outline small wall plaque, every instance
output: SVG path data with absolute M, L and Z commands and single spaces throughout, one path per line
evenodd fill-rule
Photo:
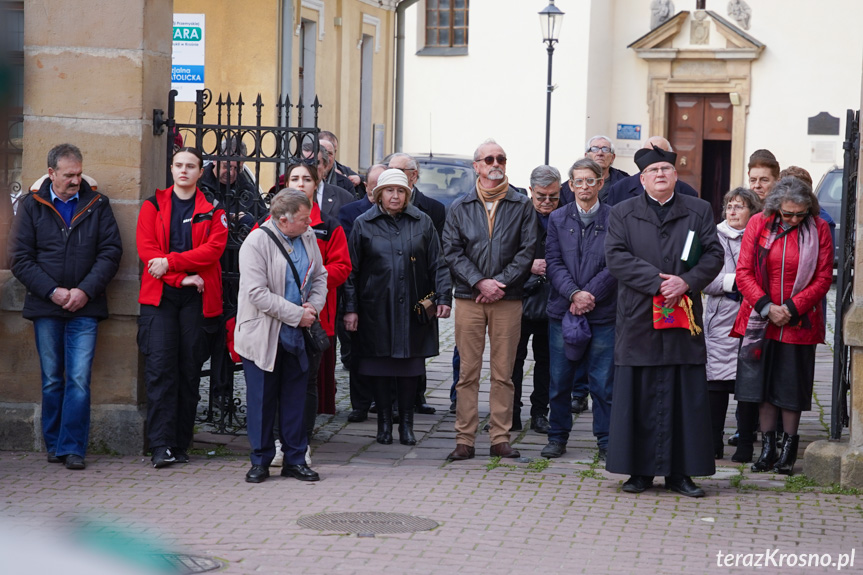
M 840 118 L 831 116 L 828 112 L 821 112 L 818 115 L 808 118 L 808 135 L 840 135 Z

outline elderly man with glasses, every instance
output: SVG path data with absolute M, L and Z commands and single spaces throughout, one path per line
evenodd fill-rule
M 600 201 L 606 202 L 609 191 L 613 185 L 619 181 L 630 176 L 627 172 L 611 167 L 616 157 L 614 146 L 608 136 L 596 135 L 589 139 L 586 144 L 584 157 L 592 160 L 598 164 L 602 171 L 602 179 L 603 183 L 598 195 Z M 575 192 L 568 181 L 562 185 L 561 205 L 575 202 Z
M 513 418 L 511 431 L 522 431 L 521 412 L 522 387 L 529 340 L 531 341 L 535 364 L 533 372 L 533 390 L 530 396 L 530 428 L 537 433 L 544 434 L 548 433 L 549 371 L 548 316 L 546 311 L 549 289 L 546 274 L 546 240 L 549 217 L 559 205 L 561 184 L 559 171 L 552 166 L 542 165 L 535 168 L 530 175 L 531 198 L 536 216 L 537 241 L 530 276 L 525 284 L 520 337 L 512 377 L 514 388 Z
M 512 423 L 513 391 L 512 375 L 521 326 L 524 285 L 533 264 L 536 235 L 536 215 L 529 199 L 509 184 L 506 174 L 507 157 L 502 147 L 492 140 L 488 140 L 475 149 L 473 166 L 478 175 L 475 186 L 467 195 L 456 200 L 449 209 L 443 233 L 444 255 L 452 273 L 455 299 L 455 337 L 461 360 L 459 380 L 457 384 L 456 447 L 447 460 L 463 460 L 475 457 L 475 441 L 479 420 L 478 403 L 479 383 L 487 331 L 490 342 L 490 456 L 514 458 L 521 456 L 510 444 L 510 428 Z
M 618 281 L 614 358 L 615 362 L 614 388 L 608 446 L 607 470 L 630 475 L 622 491 L 637 494 L 651 487 L 655 475 L 665 475 L 665 487 L 688 497 L 703 497 L 706 493 L 692 482 L 691 476 L 709 476 L 715 472 L 706 376 L 706 350 L 703 329 L 701 291 L 716 277 L 724 262 L 724 251 L 718 239 L 710 204 L 700 199 L 674 192 L 677 179 L 675 154 L 656 147 L 638 150 L 634 159 L 640 170 L 644 194 L 617 204 L 611 211 L 605 245 L 608 270 Z
M 605 259 L 605 242 L 611 208 L 598 200 L 598 193 L 603 184 L 601 166 L 587 157 L 575 162 L 571 168 L 569 181 L 576 194 L 576 201 L 553 213 L 549 221 L 546 257 L 548 278 L 551 285 L 551 293 L 548 299 L 548 337 L 551 360 L 551 372 L 549 441 L 540 454 L 548 459 L 564 455 L 572 424 L 569 395 L 572 380 L 578 372 L 584 373 L 588 381 L 588 388 L 593 401 L 593 432 L 596 439 L 600 461 L 606 459 L 613 384 L 615 325 L 615 309 L 617 297 L 617 281 L 608 271 Z M 580 341 L 565 343 L 573 326 L 580 322 L 582 328 Z

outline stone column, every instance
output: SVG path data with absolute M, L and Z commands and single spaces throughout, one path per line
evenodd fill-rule
M 100 323 L 92 381 L 92 419 L 90 451 L 141 453 L 144 446 L 145 398 L 141 363 L 136 342 L 140 267 L 135 247 L 135 225 L 141 202 L 163 185 L 165 136 L 153 137 L 152 109 L 165 108 L 170 82 L 173 1 L 169 0 L 28 0 L 25 4 L 24 138 L 23 179 L 26 187 L 47 172 L 46 154 L 54 144 L 70 142 L 82 149 L 84 173 L 98 180 L 98 190 L 110 198 L 121 231 L 124 253 L 119 272 L 108 288 L 110 319 Z M 0 270 L 0 339 L 5 351 L 0 357 L 0 449 L 43 449 L 40 418 L 40 372 L 31 322 L 21 319 L 24 290 L 8 270 Z

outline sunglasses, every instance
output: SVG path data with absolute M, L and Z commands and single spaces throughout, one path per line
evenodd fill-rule
M 790 212 L 782 210 L 780 212 L 783 217 L 790 218 L 799 218 L 801 219 L 806 217 L 809 213 L 808 211 L 800 212 Z
M 547 196 L 538 194 L 534 196 L 535 200 L 539 203 L 547 203 L 545 202 L 553 203 L 559 200 L 561 196 Z
M 498 155 L 496 156 L 487 156 L 481 159 L 486 165 L 493 165 L 496 160 L 499 165 L 506 165 L 507 159 L 504 155 Z

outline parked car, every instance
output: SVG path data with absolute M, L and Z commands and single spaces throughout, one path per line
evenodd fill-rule
M 442 203 L 448 208 L 456 198 L 467 194 L 474 186 L 477 176 L 473 168 L 473 157 L 444 154 L 410 154 L 416 159 L 419 169 L 419 177 L 416 186 L 422 193 Z M 382 162 L 386 164 L 389 160 L 389 156 Z
M 834 256 L 834 265 L 838 264 L 839 244 L 842 242 L 837 242 L 837 238 L 841 240 L 842 236 L 841 227 L 842 181 L 844 171 L 840 168 L 834 167 L 823 175 L 815 190 L 815 193 L 821 208 L 825 210 L 836 223 L 835 233 L 833 238 L 835 251 Z

